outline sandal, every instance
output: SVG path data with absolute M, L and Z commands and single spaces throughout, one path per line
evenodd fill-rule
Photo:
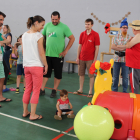
M 39 120 L 43 118 L 40 114 L 39 117 L 35 119 L 29 119 L 32 121 Z
M 12 88 L 9 88 L 10 91 L 16 91 L 16 88 L 10 87 Z
M 62 117 L 59 117 L 57 114 L 56 116 L 55 114 L 54 119 L 58 120 L 62 120 Z
M 67 118 L 75 118 L 75 115 L 74 114 L 71 114 L 67 115 Z
M 0 101 L 1 102 L 9 102 L 13 100 L 11 99 L 8 100 L 8 98 L 3 99 L 5 100 Z
M 87 96 L 88 98 L 92 98 L 93 96 L 93 94 L 88 94 Z
M 83 92 L 76 91 L 74 92 L 72 93 L 74 94 L 83 94 Z

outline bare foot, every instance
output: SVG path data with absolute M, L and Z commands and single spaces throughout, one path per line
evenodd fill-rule
M 43 118 L 43 117 L 44 116 L 35 114 L 34 116 L 30 115 L 29 119 L 32 120 L 39 120 Z
M 92 98 L 93 96 L 93 94 L 88 94 L 87 96 L 88 98 Z
M 13 100 L 6 98 L 2 97 L 1 99 L 0 97 L 0 102 L 9 102 Z
M 30 115 L 30 112 L 28 111 L 24 113 L 23 113 L 22 117 L 26 117 Z
M 72 93 L 74 94 L 82 94 L 84 92 L 82 91 L 78 90 L 74 92 Z

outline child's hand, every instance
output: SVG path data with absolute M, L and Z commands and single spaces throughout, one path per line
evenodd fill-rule
M 13 48 L 15 49 L 13 50 L 17 50 L 17 46 L 15 44 Z
M 71 105 L 70 108 L 71 109 L 74 107 Z
M 14 43 L 17 45 L 18 45 L 22 44 L 19 42 Z
M 69 102 L 70 109 L 74 108 L 73 107 L 71 103 Z

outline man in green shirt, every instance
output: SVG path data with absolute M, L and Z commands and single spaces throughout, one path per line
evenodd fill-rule
M 2 41 L 2 37 L 1 39 L 0 44 L 0 102 L 8 102 L 12 100 L 10 99 L 6 99 L 8 98 L 3 97 L 2 93 L 4 81 L 5 80 L 4 69 L 2 61 L 3 60 L 2 55 L 1 45 L 2 47 L 4 43 L 7 43 L 7 41 Z M 0 29 L 3 24 L 4 18 L 7 16 L 5 14 L 0 11 Z M 0 106 L 1 108 L 1 104 Z
M 43 82 L 40 92 L 40 95 L 44 95 L 45 93 L 45 86 L 49 78 L 51 77 L 52 69 L 54 69 L 54 86 L 52 92 L 50 96 L 51 98 L 56 97 L 56 91 L 59 85 L 62 78 L 62 74 L 63 64 L 64 58 L 68 51 L 71 47 L 75 39 L 73 35 L 68 26 L 60 22 L 60 16 L 59 12 L 55 11 L 51 14 L 51 20 L 52 22 L 47 23 L 44 28 L 42 32 L 42 33 L 46 39 L 46 57 L 48 65 L 48 71 L 46 75 L 44 75 Z M 65 49 L 65 37 L 69 38 L 69 40 L 68 44 Z

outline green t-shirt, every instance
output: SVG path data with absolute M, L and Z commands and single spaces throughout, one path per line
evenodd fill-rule
M 53 22 L 50 22 L 46 24 L 42 32 L 43 35 L 46 36 L 46 56 L 55 57 L 59 57 L 59 54 L 64 51 L 65 45 L 65 37 L 68 37 L 72 35 L 72 33 L 67 25 L 66 25 L 60 22 L 57 26 L 56 24 L 56 26 L 51 23 Z
M 0 64 L 2 62 L 3 58 L 3 48 L 0 44 Z M 3 41 L 2 34 L 0 32 L 0 41 Z
M 0 41 L 3 41 L 2 34 L 0 32 Z M 1 45 L 1 50 L 3 54 L 4 52 L 3 51 L 3 47 Z

